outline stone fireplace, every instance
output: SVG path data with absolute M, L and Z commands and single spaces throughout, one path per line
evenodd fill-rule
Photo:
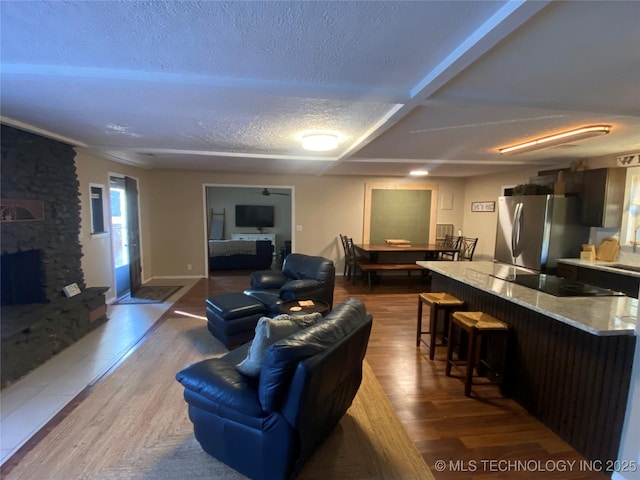
M 0 257 L 1 289 L 0 299 L 2 306 L 23 305 L 37 303 L 48 303 L 44 289 L 44 266 L 42 260 L 42 249 L 32 249 L 3 255 Z
M 2 146 L 0 189 L 2 201 L 0 269 L 1 273 L 1 385 L 5 387 L 79 339 L 93 329 L 107 320 L 104 294 L 106 287 L 86 288 L 81 265 L 79 185 L 74 162 L 75 153 L 72 146 L 3 125 L 0 131 Z M 64 287 L 75 282 L 80 288 L 81 294 L 68 298 L 63 292 Z M 19 205 L 40 205 L 41 213 L 32 216 Z

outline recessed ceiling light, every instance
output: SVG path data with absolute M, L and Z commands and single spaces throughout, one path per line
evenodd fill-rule
M 429 174 L 430 173 L 426 170 L 414 170 L 410 172 L 411 177 L 412 176 L 425 176 Z
M 310 133 L 302 135 L 302 145 L 304 149 L 315 151 L 327 151 L 335 149 L 339 146 L 340 139 L 338 135 L 333 133 Z

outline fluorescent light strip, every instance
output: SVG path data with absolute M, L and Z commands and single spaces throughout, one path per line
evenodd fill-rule
M 573 130 L 539 138 L 531 141 L 498 149 L 501 154 L 511 153 L 526 149 L 530 149 L 545 148 L 554 145 L 565 143 L 574 140 L 588 138 L 599 135 L 608 134 L 611 129 L 611 125 L 595 125 L 593 126 L 586 126 Z

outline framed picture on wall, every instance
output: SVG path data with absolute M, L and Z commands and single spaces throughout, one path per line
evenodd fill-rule
M 33 221 L 44 220 L 44 204 L 41 200 L 23 199 L 4 199 L 0 199 L 0 222 L 10 222 Z
M 494 212 L 495 210 L 495 201 L 484 201 L 482 202 L 471 202 L 471 211 L 474 212 Z

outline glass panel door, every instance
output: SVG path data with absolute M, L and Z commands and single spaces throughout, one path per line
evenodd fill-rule
M 112 245 L 114 262 L 116 289 L 116 296 L 119 298 L 130 292 L 129 269 L 129 253 L 127 239 L 128 237 L 126 199 L 126 192 L 124 186 L 124 179 L 116 177 L 112 177 L 110 181 L 111 226 L 112 230 Z

